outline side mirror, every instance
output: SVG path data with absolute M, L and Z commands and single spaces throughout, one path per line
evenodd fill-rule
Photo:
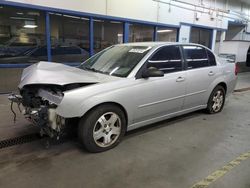
M 143 71 L 142 76 L 143 78 L 156 77 L 163 77 L 164 76 L 164 72 L 157 69 L 158 68 L 152 67 L 151 67 L 147 68 L 147 69 Z

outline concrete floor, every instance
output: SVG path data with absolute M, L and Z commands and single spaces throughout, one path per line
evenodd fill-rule
M 95 154 L 88 153 L 81 149 L 77 142 L 73 140 L 64 143 L 51 146 L 51 148 L 46 149 L 40 140 L 34 142 L 2 149 L 0 151 L 0 187 L 9 188 L 44 187 L 48 188 L 56 187 L 65 188 L 71 187 L 102 188 L 133 187 L 138 188 L 142 187 L 157 188 L 188 188 L 237 157 L 242 153 L 250 151 L 249 139 L 250 135 L 250 90 L 245 92 L 235 93 L 230 96 L 227 101 L 224 109 L 221 113 L 214 115 L 209 115 L 202 112 L 196 112 L 170 120 L 162 122 L 128 133 L 121 144 L 112 150 L 103 153 Z M 16 125 L 13 125 L 11 113 L 9 111 L 6 96 L 2 95 L 0 98 L 0 140 L 11 137 L 37 131 L 37 129 L 31 126 L 19 115 Z M 213 183 L 208 187 L 215 188 L 250 188 L 250 159 L 247 159 L 224 176 Z M 239 83 L 247 82 L 250 74 L 245 74 L 249 76 L 240 76 Z

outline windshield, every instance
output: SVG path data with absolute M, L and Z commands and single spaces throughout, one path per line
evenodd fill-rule
M 107 74 L 120 77 L 127 77 L 128 75 L 133 69 L 148 52 L 151 48 L 152 47 L 146 46 L 112 46 L 100 52 L 94 56 L 87 60 L 82 64 L 81 64 L 79 68 L 86 70 Z

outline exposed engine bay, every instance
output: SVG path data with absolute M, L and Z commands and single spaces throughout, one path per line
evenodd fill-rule
M 22 105 L 22 112 L 26 119 L 28 119 L 33 124 L 39 126 L 41 135 L 45 134 L 51 137 L 58 137 L 65 132 L 67 120 L 63 117 L 57 115 L 55 110 L 60 103 L 63 97 L 63 92 L 65 91 L 74 89 L 85 86 L 90 84 L 83 84 L 73 83 L 75 84 L 70 84 L 62 86 L 58 85 L 37 84 L 29 85 L 24 86 L 20 91 L 20 95 L 11 94 L 8 98 L 11 102 L 11 109 L 14 114 L 14 122 L 16 115 L 12 107 L 13 103 L 17 103 L 18 106 Z

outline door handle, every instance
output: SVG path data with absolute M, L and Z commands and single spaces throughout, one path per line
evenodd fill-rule
M 210 76 L 212 76 L 216 74 L 212 71 L 211 71 L 207 74 Z
M 183 77 L 178 77 L 176 80 L 176 82 L 181 82 L 185 81 L 185 78 Z

